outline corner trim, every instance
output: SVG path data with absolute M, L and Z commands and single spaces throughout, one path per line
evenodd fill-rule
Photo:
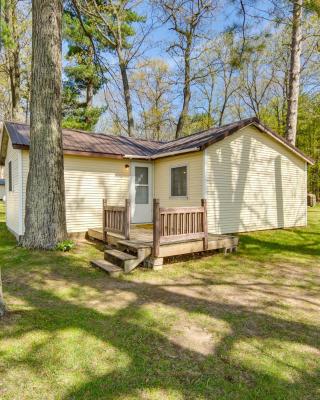
M 207 199 L 207 191 L 208 193 L 207 186 L 207 172 L 208 174 L 207 168 L 208 170 L 207 165 L 208 157 L 207 148 L 205 148 L 203 152 L 202 169 L 202 175 L 203 173 L 202 180 L 202 197 L 203 199 Z
M 23 192 L 23 163 L 22 150 L 19 150 L 18 155 L 18 180 L 19 200 L 18 223 L 18 230 L 19 236 L 24 234 L 23 233 L 23 207 L 23 197 L 24 199 Z

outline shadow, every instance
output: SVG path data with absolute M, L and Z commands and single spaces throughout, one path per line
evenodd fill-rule
M 275 183 L 276 199 L 277 221 L 277 227 L 283 227 L 285 226 L 284 221 L 284 199 L 283 199 L 282 172 L 281 157 L 280 155 L 275 158 L 274 168 L 275 176 Z
M 252 256 L 270 253 L 271 254 L 275 254 L 284 252 L 311 257 L 315 256 L 320 257 L 320 241 L 309 239 L 309 235 L 306 235 L 306 240 L 302 241 L 296 241 L 293 243 L 289 243 L 286 241 L 281 241 L 279 237 L 277 240 L 272 241 L 267 239 L 263 239 L 262 236 L 257 237 L 252 235 L 241 234 L 240 238 L 242 247 L 245 251 L 246 247 L 250 246 L 250 253 Z
M 301 195 L 299 188 L 304 186 L 301 161 L 287 151 L 283 156 L 283 148 L 275 143 L 269 144 L 270 139 L 252 130 L 241 135 L 241 141 L 237 134 L 225 139 L 221 144 L 211 149 L 210 166 L 208 173 L 208 198 L 209 232 L 219 234 L 228 234 L 236 232 L 249 232 L 261 230 L 280 228 L 287 226 L 305 226 L 305 200 Z
M 9 294 L 29 305 L 22 313 L 23 322 L 8 331 L 0 329 L 0 338 L 18 338 L 38 332 L 46 333 L 46 339 L 31 347 L 28 353 L 13 362 L 37 372 L 48 367 L 48 363 L 54 363 L 50 368 L 59 367 L 60 360 L 46 354 L 46 349 L 61 331 L 84 332 L 115 349 L 128 360 L 125 366 L 121 366 L 116 362 L 109 372 L 96 376 L 93 371 L 88 370 L 82 384 L 67 388 L 69 392 L 63 396 L 64 400 L 79 399 L 102 399 L 145 398 L 142 391 L 157 390 L 167 399 L 186 399 L 298 399 L 305 398 L 305 387 L 308 387 L 308 398 L 315 399 L 319 393 L 320 369 L 309 371 L 288 360 L 276 359 L 272 361 L 278 366 L 284 364 L 297 373 L 294 382 L 283 379 L 233 357 L 234 347 L 241 342 L 263 340 L 304 345 L 320 350 L 320 330 L 316 325 L 284 319 L 267 314 L 264 309 L 190 296 L 184 293 L 165 284 L 160 285 L 126 280 L 106 279 L 102 272 L 96 271 L 92 274 L 79 273 L 79 265 L 74 261 L 62 257 L 57 267 L 48 268 L 43 278 L 37 273 L 30 273 L 6 288 Z M 165 306 L 225 322 L 229 328 L 209 355 L 204 355 L 170 340 L 166 334 L 166 329 L 155 315 L 146 318 L 142 308 L 152 304 Z M 128 304 L 116 312 L 103 312 L 57 296 L 50 290 L 39 289 L 44 281 L 50 279 L 67 278 L 69 283 L 93 289 L 102 296 L 123 290 L 134 295 Z M 256 348 L 256 358 L 260 354 L 263 350 Z M 75 339 L 82 346 L 81 335 Z M 201 284 L 207 286 L 208 282 L 204 280 Z M 270 360 L 274 357 L 270 348 Z M 106 360 L 101 353 L 101 360 Z M 180 284 L 181 289 L 187 285 Z

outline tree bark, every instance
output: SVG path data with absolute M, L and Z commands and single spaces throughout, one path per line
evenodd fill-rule
M 1 266 L 0 269 L 0 317 L 1 319 L 4 315 L 6 311 L 5 302 L 4 304 L 3 295 L 2 287 L 1 270 Z
M 191 67 L 190 58 L 191 54 L 192 38 L 188 36 L 186 49 L 184 58 L 185 68 L 184 75 L 185 75 L 184 79 L 183 100 L 183 105 L 182 110 L 180 114 L 176 130 L 175 138 L 178 139 L 182 135 L 188 115 L 189 111 L 189 107 L 191 96 L 190 80 L 191 78 Z
M 90 82 L 87 84 L 86 93 L 86 107 L 88 108 L 92 107 L 93 103 L 93 99 L 94 91 L 92 82 Z
M 294 0 L 293 3 L 292 28 L 291 51 L 291 56 L 289 78 L 288 108 L 287 112 L 286 129 L 286 138 L 291 144 L 295 145 L 296 139 L 298 112 L 298 106 L 300 83 L 301 46 L 302 34 L 302 10 L 303 0 Z
M 128 134 L 130 137 L 134 136 L 134 131 L 135 127 L 134 125 L 133 110 L 130 91 L 130 86 L 127 73 L 127 68 L 124 62 L 120 59 L 119 60 L 119 64 L 121 73 L 123 88 L 125 101 L 127 116 L 128 130 Z
M 5 21 L 9 31 L 10 38 L 13 44 L 10 44 L 6 49 L 6 55 L 8 68 L 8 72 L 10 84 L 11 104 L 11 116 L 10 116 L 12 120 L 19 120 L 20 92 L 20 88 L 21 82 L 20 75 L 20 61 L 19 54 L 20 50 L 19 39 L 17 31 L 17 27 L 16 4 L 15 5 L 12 0 L 6 0 L 5 5 Z
M 32 56 L 31 101 L 30 109 L 31 113 L 30 138 L 30 165 L 27 185 L 26 200 L 25 233 L 21 241 L 22 245 L 28 248 L 47 249 L 53 249 L 58 242 L 66 238 L 66 229 L 63 151 L 61 124 L 61 38 L 62 0 L 33 0 L 32 5 Z
M 93 103 L 94 89 L 92 80 L 91 79 L 87 82 L 86 91 L 86 107 L 88 108 L 92 107 Z M 92 46 L 89 46 L 88 51 L 88 57 L 93 66 L 94 63 L 94 50 Z

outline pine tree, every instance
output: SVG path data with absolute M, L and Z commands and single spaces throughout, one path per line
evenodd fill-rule
M 64 16 L 64 37 L 68 45 L 68 49 L 66 57 L 70 64 L 65 69 L 66 79 L 63 86 L 63 127 L 75 128 L 86 130 L 93 130 L 99 118 L 104 111 L 104 107 L 95 107 L 93 104 L 93 97 L 103 85 L 104 81 L 102 74 L 101 67 L 96 60 L 94 52 L 101 49 L 97 41 L 94 49 L 92 42 L 82 29 L 80 22 L 72 6 L 66 9 Z M 93 38 L 98 36 L 88 21 L 85 28 L 87 32 L 91 32 Z

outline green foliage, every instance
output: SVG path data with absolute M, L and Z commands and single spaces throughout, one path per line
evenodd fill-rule
M 200 113 L 190 116 L 189 114 L 186 124 L 186 128 L 184 132 L 185 136 L 197 132 L 208 129 L 213 126 L 215 124 L 213 119 L 211 115 L 209 115 L 206 113 Z
M 101 68 L 95 57 L 94 51 L 98 52 L 102 49 L 98 41 L 93 39 L 93 43 L 84 31 L 76 14 L 71 5 L 66 8 L 64 16 L 64 37 L 68 45 L 68 49 L 66 57 L 69 63 L 64 70 L 66 77 L 63 90 L 63 120 L 62 124 L 64 128 L 71 128 L 92 131 L 104 110 L 104 107 L 93 107 L 93 97 L 103 85 L 104 80 Z M 94 39 L 96 36 L 96 30 L 88 20 L 84 20 L 85 29 Z
M 56 250 L 60 251 L 67 252 L 69 251 L 75 247 L 75 243 L 71 240 L 66 240 L 57 244 L 56 249 Z

